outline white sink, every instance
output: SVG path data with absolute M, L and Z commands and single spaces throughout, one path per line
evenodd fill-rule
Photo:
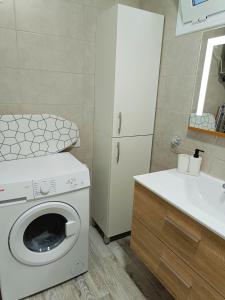
M 218 235 L 225 239 L 225 189 L 221 188 L 224 182 L 220 180 L 201 172 L 200 176 L 196 177 L 179 173 L 175 169 L 163 171 L 133 177 L 135 180 L 159 196 L 163 199 L 183 212 Z

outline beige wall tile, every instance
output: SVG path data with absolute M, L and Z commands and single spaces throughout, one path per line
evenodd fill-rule
M 97 9 L 94 7 L 89 6 L 85 6 L 84 9 L 84 37 L 82 37 L 86 40 L 95 42 L 96 27 Z
M 171 135 L 171 137 L 174 135 L 178 135 L 182 137 L 185 137 L 187 133 L 187 129 L 189 121 L 189 114 L 178 113 L 176 112 L 170 111 L 165 108 L 166 109 L 157 109 L 156 113 L 155 132 L 160 134 L 167 135 Z
M 60 71 L 78 73 L 82 73 L 84 68 L 84 51 L 85 46 L 84 42 L 69 38 L 49 35 L 43 35 L 24 32 L 18 32 L 18 46 L 20 61 L 20 66 L 24 68 L 39 69 L 45 70 Z
M 170 141 L 169 141 L 157 132 L 154 137 L 153 144 L 152 156 L 151 167 L 151 172 L 173 168 L 175 168 L 177 164 L 177 155 L 173 152 L 170 149 Z
M 137 8 L 141 7 L 140 6 L 140 0 L 118 0 L 118 3 L 125 5 L 131 6 Z
M 0 114 L 19 114 L 21 113 L 21 109 L 20 105 L 16 104 L 0 104 Z
M 97 8 L 101 10 L 102 9 L 104 9 L 116 4 L 116 1 L 118 0 L 93 0 L 93 2 Z M 83 0 L 90 3 L 92 0 Z
M 92 102 L 93 100 L 93 79 L 91 75 L 85 74 L 78 74 L 55 72 L 32 70 L 20 70 L 21 75 L 22 103 L 45 104 L 64 104 L 81 105 L 84 103 L 88 103 L 88 105 L 93 106 Z
M 18 63 L 16 39 L 16 32 L 13 30 L 6 29 L 0 28 L 0 67 L 17 67 Z M 1 6 L 1 2 L 0 4 Z
M 188 76 L 184 75 L 179 77 L 177 76 L 160 76 L 158 97 L 157 108 L 167 109 L 171 111 L 185 113 L 189 113 L 191 109 L 192 101 L 193 97 L 193 93 L 195 82 L 195 76 Z
M 121 4 L 138 8 L 141 8 L 141 0 L 84 0 L 85 3 L 89 5 L 94 5 L 99 8 L 105 8 L 118 3 Z
M 20 67 L 24 68 L 42 70 L 59 71 L 63 72 L 80 73 L 94 73 L 95 61 L 94 48 L 94 43 L 91 43 L 74 39 L 73 38 L 48 35 L 37 34 L 25 32 L 18 32 L 18 47 L 20 63 Z
M 179 0 L 174 0 L 164 1 L 158 0 L 160 1 L 150 0 L 141 0 L 141 7 L 144 9 L 149 10 L 153 12 L 161 14 L 165 16 L 164 36 L 164 40 L 175 38 L 176 24 L 177 13 L 178 3 Z
M 179 37 L 169 40 L 164 40 L 163 47 L 162 59 L 161 70 L 161 76 L 181 76 L 185 75 L 187 76 L 191 76 L 195 75 L 197 66 L 199 52 L 201 43 L 201 32 L 195 33 Z
M 83 3 L 84 5 L 93 6 L 95 7 L 99 5 L 98 4 L 99 0 L 80 0 L 84 2 Z M 103 0 L 100 0 L 101 1 Z
M 219 158 L 214 158 L 211 163 L 209 170 L 209 172 L 212 176 L 225 180 L 225 161 L 223 160 L 217 159 Z
M 84 42 L 83 45 L 83 65 L 82 72 L 86 73 L 93 74 L 95 70 L 95 44 L 91 42 Z
M 83 0 L 89 5 L 94 5 L 98 8 L 103 9 L 109 7 L 118 3 L 121 4 L 138 8 L 141 8 L 141 0 Z
M 21 90 L 20 89 L 20 77 L 19 70 L 15 69 L 7 68 L 1 68 L 0 66 L 0 104 L 6 104 L 19 103 L 20 101 Z
M 39 0 L 15 0 L 16 6 L 16 13 L 17 29 L 27 31 L 38 33 L 54 34 L 59 35 L 72 36 L 79 39 L 84 39 L 84 9 L 82 5 L 78 5 L 75 1 L 59 0 L 45 0 L 47 1 Z
M 13 28 L 15 27 L 15 23 L 14 8 L 13 0 L 5 0 L 0 3 L 0 27 L 9 28 Z

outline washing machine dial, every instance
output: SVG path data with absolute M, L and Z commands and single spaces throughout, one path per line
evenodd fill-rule
M 42 182 L 40 185 L 40 193 L 43 195 L 47 195 L 50 191 L 50 185 L 46 182 Z

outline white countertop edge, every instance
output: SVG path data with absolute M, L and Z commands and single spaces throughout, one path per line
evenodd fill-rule
M 163 200 L 194 220 L 212 232 L 219 236 L 223 239 L 225 240 L 225 223 L 218 222 L 216 219 L 209 215 L 203 212 L 199 209 L 193 205 L 189 204 L 188 207 L 185 202 L 183 206 L 182 206 L 177 203 L 172 199 L 167 198 L 161 193 L 150 186 L 145 184 L 142 180 L 144 176 L 146 176 L 159 173 L 165 171 L 159 171 L 159 172 L 143 174 L 144 175 L 133 176 L 134 180 L 153 193 L 158 196 Z M 203 173 L 204 175 L 212 177 L 210 175 Z

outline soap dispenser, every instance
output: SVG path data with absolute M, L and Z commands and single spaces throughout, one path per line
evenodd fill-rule
M 190 157 L 189 170 L 189 174 L 194 176 L 198 176 L 200 172 L 202 160 L 202 157 L 200 156 L 199 155 L 200 152 L 204 153 L 204 151 L 199 149 L 195 149 L 195 151 L 194 155 Z

